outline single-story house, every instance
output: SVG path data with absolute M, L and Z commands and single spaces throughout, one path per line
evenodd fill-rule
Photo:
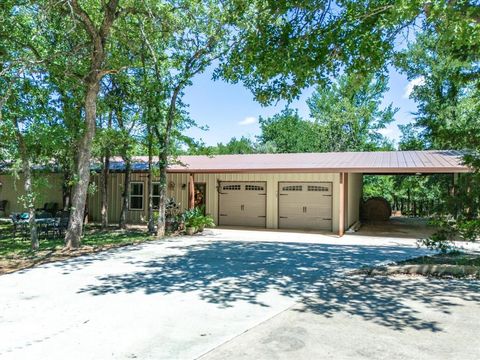
M 182 210 L 204 204 L 207 213 L 212 215 L 217 226 L 242 226 L 259 228 L 316 230 L 341 234 L 358 220 L 364 174 L 409 174 L 460 173 L 469 172 L 469 168 L 462 163 L 460 151 L 428 151 L 354 152 L 279 154 L 220 155 L 212 156 L 180 156 L 168 169 L 167 194 L 181 204 Z M 146 222 L 148 198 L 147 189 L 147 157 L 135 157 L 132 171 L 128 219 L 129 223 L 140 224 Z M 117 157 L 111 160 L 109 184 L 109 222 L 117 222 L 120 216 L 125 171 L 123 162 Z M 22 195 L 21 184 L 17 181 L 15 186 L 12 176 L 4 174 L 0 176 L 0 200 L 9 200 L 11 212 L 22 210 L 17 197 Z M 48 174 L 46 180 L 51 185 L 39 201 L 62 202 L 62 174 Z M 101 194 L 98 190 L 88 198 L 89 220 L 95 222 L 101 221 Z M 154 203 L 158 201 L 158 183 L 154 183 L 153 192 Z M 99 189 L 99 174 L 93 174 L 92 182 Z

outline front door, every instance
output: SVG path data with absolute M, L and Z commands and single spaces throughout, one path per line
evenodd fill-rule
M 203 210 L 205 216 L 206 208 L 206 184 L 204 183 L 194 183 L 194 207 L 201 207 Z

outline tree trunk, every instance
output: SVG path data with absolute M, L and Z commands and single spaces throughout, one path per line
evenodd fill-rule
M 66 248 L 72 249 L 80 246 L 82 233 L 85 208 L 90 177 L 90 166 L 92 142 L 95 133 L 97 104 L 96 103 L 99 91 L 99 85 L 102 78 L 105 74 L 102 70 L 106 54 L 104 48 L 109 36 L 110 30 L 114 21 L 120 13 L 117 11 L 119 0 L 110 0 L 104 4 L 105 12 L 99 29 L 96 25 L 80 5 L 77 0 L 72 0 L 68 2 L 69 8 L 77 19 L 82 23 L 92 43 L 90 71 L 84 82 L 85 86 L 85 100 L 84 104 L 85 120 L 85 128 L 78 145 L 75 174 L 77 181 L 73 188 L 72 205 L 69 222 L 65 237 Z
M 108 211 L 108 182 L 109 178 L 110 156 L 110 149 L 107 147 L 105 150 L 103 162 L 103 169 L 101 178 L 102 182 L 101 184 L 102 194 L 101 211 L 102 225 L 102 229 L 105 230 L 107 229 L 109 224 Z M 107 128 L 110 129 L 112 125 L 112 111 L 110 111 L 108 118 L 108 123 Z
M 64 174 L 62 189 L 63 195 L 62 193 L 63 209 L 64 211 L 68 211 L 71 205 L 71 193 L 72 189 L 70 183 L 71 179 L 71 175 L 67 170 Z
M 153 163 L 153 151 L 152 136 L 150 127 L 149 126 L 148 137 L 148 195 L 148 233 L 153 234 L 155 230 L 153 208 L 153 167 L 152 169 Z
M 123 159 L 125 163 L 125 171 L 124 186 L 124 190 L 122 194 L 122 206 L 119 223 L 119 227 L 122 229 L 126 229 L 127 225 L 127 213 L 129 206 L 130 189 L 131 167 L 131 161 L 130 157 L 126 156 Z
M 163 138 L 160 135 L 157 128 L 157 134 L 161 148 L 159 154 L 159 168 L 160 172 L 159 195 L 159 203 L 157 229 L 156 236 L 161 237 L 165 236 L 165 213 L 166 207 L 165 205 L 167 188 L 167 173 L 168 159 L 170 148 L 170 138 L 176 111 L 176 103 L 178 95 L 181 89 L 180 85 L 175 88 L 171 99 L 167 116 L 167 121 Z
M 88 85 L 85 102 L 85 113 L 86 127 L 78 148 L 78 153 L 76 165 L 76 173 L 79 178 L 73 188 L 72 208 L 71 209 L 69 224 L 65 236 L 65 243 L 67 248 L 71 249 L 80 247 L 83 226 L 84 214 L 88 188 L 90 179 L 90 166 L 92 142 L 95 133 L 96 119 L 96 110 L 97 106 L 96 102 L 100 83 L 96 82 Z
M 26 197 L 25 200 L 29 215 L 29 226 L 30 232 L 31 246 L 33 250 L 37 250 L 39 246 L 37 227 L 35 219 L 35 197 L 33 192 L 32 183 L 32 179 L 31 166 L 30 161 L 28 157 L 28 151 L 25 142 L 24 138 L 20 130 L 20 127 L 16 118 L 14 119 L 15 125 L 15 132 L 19 147 L 19 151 L 22 165 L 22 170 L 24 178 L 24 189 Z
M 32 186 L 32 178 L 30 166 L 30 162 L 27 160 L 22 160 L 22 166 L 24 178 L 24 188 L 27 198 L 28 203 L 29 223 L 31 246 L 33 250 L 38 250 L 39 246 L 37 226 L 35 216 L 35 208 L 33 191 Z
M 109 157 L 110 155 L 108 149 L 105 153 L 105 156 L 103 160 L 103 167 L 101 175 L 101 197 L 102 195 L 101 204 L 101 213 L 102 229 L 105 230 L 107 229 L 109 224 L 108 213 L 108 187 L 109 171 L 110 161 Z
M 410 217 L 411 213 L 411 194 L 410 187 L 407 191 L 407 208 L 408 214 Z
M 167 177 L 166 168 L 164 160 L 163 161 L 164 156 L 159 156 L 160 165 L 159 194 L 159 199 L 158 216 L 156 236 L 161 237 L 165 236 L 165 217 L 166 203 L 165 205 L 166 199 L 166 185 Z
M 26 198 L 29 217 L 29 224 L 31 244 L 31 248 L 34 250 L 38 250 L 39 246 L 37 226 L 35 216 L 35 211 L 34 196 L 32 186 L 32 182 L 31 165 L 28 159 L 22 158 L 22 168 L 24 179 L 24 188 L 27 199 Z

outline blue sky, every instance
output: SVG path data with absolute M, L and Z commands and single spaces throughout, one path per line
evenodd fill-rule
M 287 103 L 282 101 L 274 106 L 264 107 L 254 101 L 251 92 L 240 84 L 229 84 L 222 81 L 211 81 L 212 69 L 210 69 L 194 78 L 193 85 L 186 89 L 184 101 L 189 105 L 190 116 L 200 125 L 207 125 L 209 130 L 192 129 L 188 131 L 189 135 L 202 140 L 208 145 L 214 145 L 219 142 L 226 142 L 233 136 L 238 137 L 245 136 L 253 138 L 260 133 L 258 122 L 258 116 L 269 117 L 281 111 Z M 385 106 L 391 103 L 399 109 L 395 117 L 395 122 L 385 129 L 383 134 L 393 140 L 397 141 L 400 134 L 397 125 L 411 122 L 413 118 L 412 112 L 416 111 L 415 103 L 408 98 L 409 80 L 403 75 L 398 73 L 394 69 L 390 69 L 389 91 L 385 95 L 383 103 Z M 298 100 L 294 101 L 290 107 L 298 109 L 301 116 L 305 118 L 309 118 L 309 112 L 306 101 L 313 91 L 312 89 L 306 89 Z

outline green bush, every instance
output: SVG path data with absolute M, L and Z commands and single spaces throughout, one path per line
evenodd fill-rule
M 214 227 L 215 225 L 214 221 L 211 215 L 204 215 L 204 207 L 197 207 L 192 209 L 186 210 L 181 216 L 186 228 L 187 227 L 194 227 L 198 228 L 207 227 Z
M 423 245 L 430 249 L 438 250 L 444 253 L 450 252 L 456 249 L 454 241 L 458 240 L 465 241 L 470 241 L 472 242 L 477 240 L 480 233 L 480 219 L 466 219 L 462 217 L 455 219 L 452 217 L 445 217 L 431 220 L 430 224 L 437 227 L 439 229 L 428 238 L 419 240 L 419 245 Z

